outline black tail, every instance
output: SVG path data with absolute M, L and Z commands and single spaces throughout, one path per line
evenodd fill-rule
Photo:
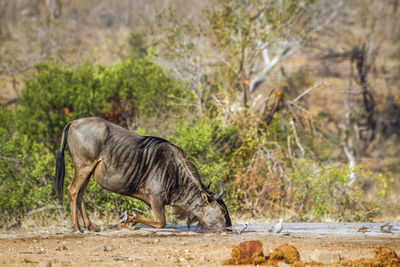
M 60 202 L 61 206 L 63 205 L 63 192 L 65 173 L 64 150 L 65 150 L 66 142 L 70 125 L 70 123 L 68 123 L 65 127 L 62 134 L 62 137 L 60 150 L 57 157 L 56 164 L 55 182 L 55 186 L 57 191 L 57 195 Z

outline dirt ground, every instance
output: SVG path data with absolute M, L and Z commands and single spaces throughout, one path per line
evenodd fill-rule
M 287 243 L 296 247 L 304 264 L 310 261 L 310 253 L 317 249 L 338 252 L 343 260 L 352 260 L 373 257 L 375 248 L 383 246 L 391 248 L 399 255 L 400 251 L 400 233 L 372 235 L 359 233 L 340 235 L 304 233 L 295 233 L 273 234 L 266 231 L 245 232 L 241 234 L 231 233 L 185 231 L 173 229 L 157 229 L 143 228 L 135 231 L 126 229 L 105 231 L 98 233 L 75 234 L 66 232 L 61 233 L 45 231 L 37 232 L 0 233 L 0 266 L 217 266 L 230 257 L 233 245 L 238 245 L 241 241 L 260 240 L 263 244 L 264 255 L 268 255 L 270 251 L 282 244 Z

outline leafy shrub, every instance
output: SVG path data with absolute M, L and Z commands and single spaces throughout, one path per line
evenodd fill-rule
M 128 39 L 129 50 L 134 56 L 143 57 L 147 54 L 146 43 L 145 37 L 146 37 L 145 33 L 143 32 L 134 31 L 129 34 Z
M 235 184 L 238 188 L 246 188 L 239 193 L 241 208 L 251 212 L 255 215 L 266 213 L 276 217 L 288 212 L 292 215 L 292 220 L 320 220 L 329 216 L 341 221 L 368 220 L 377 212 L 375 203 L 359 197 L 366 194 L 358 184 L 350 188 L 348 184 L 350 173 L 348 165 L 321 165 L 314 161 L 300 159 L 296 160 L 294 168 L 287 167 L 284 157 L 279 156 L 279 152 L 266 150 L 257 153 L 251 166 L 244 171 L 239 171 L 236 177 Z M 355 173 L 362 180 L 364 175 L 362 170 L 359 166 Z
M 32 142 L 28 135 L 22 135 L 18 133 L 14 133 L 5 138 L 1 133 L 2 144 L 0 148 L 1 159 L 0 162 L 0 181 L 1 185 L 0 190 L 0 225 L 13 224 L 19 224 L 22 218 L 30 211 L 46 206 L 52 205 L 55 210 L 54 200 L 52 176 L 54 171 L 54 158 L 52 154 L 43 144 Z
M 50 64 L 42 63 L 37 65 L 37 78 L 27 80 L 21 96 L 20 103 L 17 113 L 17 119 L 19 128 L 23 133 L 28 134 L 35 140 L 49 145 L 54 149 L 59 142 L 59 136 L 66 123 L 74 119 L 91 116 L 99 116 L 126 127 L 131 127 L 138 118 L 145 120 L 151 116 L 156 116 L 167 113 L 177 112 L 178 108 L 173 102 L 177 99 L 184 99 L 185 95 L 179 82 L 168 77 L 164 70 L 154 63 L 148 57 L 130 59 L 120 64 L 110 67 L 95 66 L 88 64 L 75 68 L 70 68 L 59 63 Z
M 282 169 L 287 167 L 280 157 L 279 150 L 270 150 L 265 147 L 256 152 L 253 158 L 247 168 L 238 168 L 234 182 L 234 185 L 238 192 L 240 210 L 249 212 L 254 216 L 259 216 L 267 211 L 270 216 L 278 214 L 285 210 L 290 193 L 285 186 L 286 180 L 284 170 Z
M 367 194 L 361 187 L 359 183 L 349 187 L 348 183 L 350 178 L 350 167 L 346 164 L 332 164 L 320 166 L 314 162 L 310 164 L 310 161 L 299 161 L 297 169 L 293 176 L 294 183 L 299 189 L 297 193 L 298 199 L 302 196 L 307 196 L 304 206 L 304 212 L 310 212 L 315 218 L 320 219 L 325 217 L 334 215 L 339 221 L 370 220 L 371 216 L 376 216 L 376 203 L 360 197 Z M 365 173 L 360 165 L 354 171 L 359 181 L 365 180 Z M 298 186 L 301 180 L 304 186 Z M 307 178 L 305 180 L 304 174 Z

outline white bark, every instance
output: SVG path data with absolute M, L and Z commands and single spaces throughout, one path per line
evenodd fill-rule
M 300 45 L 303 40 L 299 39 L 290 39 L 290 38 L 280 42 L 276 42 L 279 44 L 274 57 L 271 60 L 270 55 L 270 43 L 259 40 L 259 49 L 261 50 L 263 58 L 263 66 L 261 70 L 250 80 L 249 87 L 249 92 L 251 93 L 256 90 L 259 85 L 266 80 L 270 71 L 280 62 L 285 58 L 291 55 L 297 51 L 300 47 Z M 314 21 L 312 22 L 314 25 L 313 29 L 307 32 L 307 37 L 314 33 L 322 30 L 334 20 L 338 16 L 339 12 L 344 5 L 345 1 L 343 0 L 339 0 L 336 5 L 331 8 L 323 8 L 321 14 L 314 17 Z M 267 24 L 266 28 L 261 30 L 261 32 L 266 33 L 271 32 L 269 27 Z M 325 5 L 331 3 L 328 1 L 326 1 Z M 262 18 L 263 14 L 262 12 L 259 16 Z
M 354 171 L 356 166 L 356 162 L 354 152 L 349 150 L 346 145 L 345 147 L 344 145 L 344 152 L 348 160 L 349 164 L 349 181 L 348 186 L 351 187 L 353 187 L 352 186 L 356 180 L 356 176 Z
M 294 135 L 296 144 L 301 152 L 301 158 L 304 158 L 305 154 L 305 151 L 301 143 L 300 144 L 300 139 L 298 137 L 296 129 L 294 122 L 293 118 L 292 120 L 291 118 L 290 122 Z
M 267 79 L 269 73 L 282 59 L 295 51 L 295 49 L 292 49 L 296 46 L 286 43 L 288 42 L 283 42 L 280 47 L 279 47 L 275 56 L 274 56 L 271 60 L 269 55 L 268 44 L 266 43 L 261 46 L 263 59 L 263 66 L 262 70 L 251 79 L 249 85 L 249 92 L 252 93 L 261 83 Z

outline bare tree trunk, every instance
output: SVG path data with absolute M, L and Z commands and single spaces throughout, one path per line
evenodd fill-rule
M 352 61 L 350 67 L 351 71 L 349 79 L 349 83 L 344 104 L 345 114 L 344 124 L 338 126 L 341 130 L 342 139 L 341 141 L 341 145 L 344 153 L 347 158 L 349 165 L 349 181 L 348 186 L 352 186 L 356 180 L 356 176 L 354 172 L 354 169 L 356 165 L 355 146 L 354 138 L 358 139 L 358 131 L 354 132 L 354 130 L 359 128 L 354 128 L 354 123 L 352 119 L 352 108 L 351 104 L 352 102 L 351 95 L 351 91 L 353 88 L 353 82 L 354 74 L 353 72 Z
M 358 80 L 359 84 L 362 89 L 363 100 L 364 108 L 366 113 L 367 119 L 366 125 L 368 129 L 368 135 L 366 139 L 369 142 L 373 140 L 375 136 L 376 122 L 374 118 L 375 102 L 374 98 L 368 87 L 367 77 L 369 72 L 371 68 L 371 62 L 368 62 L 368 56 L 372 56 L 367 54 L 365 42 L 360 48 L 358 47 L 353 50 L 351 61 L 355 63 L 357 68 L 358 74 Z
M 249 92 L 251 93 L 255 90 L 256 90 L 259 85 L 267 79 L 269 73 L 284 57 L 288 56 L 290 51 L 292 50 L 292 54 L 295 49 L 291 49 L 293 44 L 283 43 L 282 43 L 273 59 L 270 59 L 268 48 L 268 44 L 266 43 L 262 45 L 262 53 L 264 66 L 263 66 L 262 70 L 251 79 L 249 85 Z

